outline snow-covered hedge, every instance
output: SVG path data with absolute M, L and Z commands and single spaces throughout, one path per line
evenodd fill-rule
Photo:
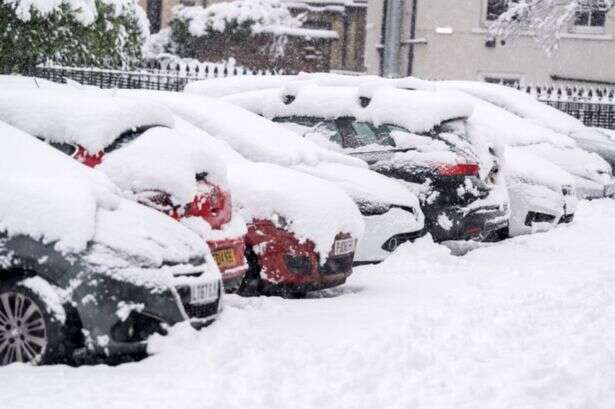
M 30 69 L 36 64 L 50 60 L 73 65 L 130 65 L 141 58 L 143 43 L 149 35 L 149 24 L 141 7 L 137 4 L 137 0 L 3 0 L 0 5 L 0 69 L 19 71 Z
M 281 54 L 285 45 L 284 34 L 301 26 L 303 16 L 293 16 L 286 5 L 278 0 L 236 0 L 234 1 L 217 3 L 205 8 L 198 6 L 175 6 L 170 30 L 162 35 L 158 42 L 162 41 L 164 50 L 185 57 L 194 56 L 198 47 L 196 40 L 210 38 L 222 38 L 226 41 L 235 42 L 247 41 L 250 36 L 261 33 L 268 33 L 274 36 L 272 52 Z
M 242 37 L 261 32 L 274 27 L 300 27 L 302 23 L 300 18 L 292 16 L 286 5 L 276 0 L 237 0 L 237 1 L 217 3 L 205 8 L 196 6 L 192 7 L 179 6 L 174 10 L 175 16 L 175 22 L 185 24 L 190 34 L 195 37 L 205 36 L 219 33 L 228 36 L 238 36 Z

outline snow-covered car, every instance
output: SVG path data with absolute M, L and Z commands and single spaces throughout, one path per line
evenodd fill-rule
M 246 236 L 247 256 L 250 267 L 240 291 L 241 294 L 280 294 L 284 296 L 300 296 L 309 291 L 333 287 L 344 283 L 351 273 L 357 240 L 363 236 L 364 225 L 358 210 L 349 197 L 334 185 L 301 172 L 269 163 L 250 161 L 238 154 L 227 144 L 181 118 L 176 117 L 175 128 L 196 147 L 202 144 L 222 158 L 227 168 L 229 185 L 234 196 L 234 202 L 243 218 L 248 221 L 248 232 Z
M 585 126 L 578 120 L 542 102 L 523 92 L 502 85 L 465 81 L 441 81 L 436 83 L 438 88 L 458 90 L 487 102 L 525 120 L 535 128 L 531 142 L 525 135 L 518 135 L 518 139 L 522 139 L 527 151 L 550 161 L 568 172 L 574 177 L 577 194 L 581 197 L 592 198 L 609 197 L 615 195 L 615 181 L 611 166 L 602 155 L 612 158 L 615 148 L 610 142 L 599 137 L 592 129 Z
M 509 196 L 511 211 L 509 230 L 511 236 L 549 230 L 560 224 L 572 222 L 578 201 L 574 191 L 574 178 L 562 169 L 548 161 L 516 147 L 508 147 L 505 152 L 506 174 L 506 180 Z
M 270 89 L 229 95 L 224 99 L 281 124 L 328 149 L 365 160 L 372 170 L 392 178 L 400 180 L 419 197 L 424 214 L 426 228 L 437 241 L 474 239 L 479 240 L 492 240 L 504 236 L 508 225 L 508 206 L 505 189 L 491 165 L 481 169 L 479 155 L 466 134 L 466 118 L 472 114 L 472 105 L 460 100 L 428 92 L 411 93 L 389 87 L 377 87 L 363 90 L 356 87 L 326 87 L 298 83 L 282 89 Z
M 570 136 L 575 140 L 578 146 L 587 151 L 596 153 L 609 163 L 611 169 L 615 169 L 615 131 L 609 129 L 584 127 L 584 128 L 572 132 Z M 611 193 L 615 193 L 614 189 Z
M 417 197 L 400 183 L 367 169 L 364 162 L 347 156 L 324 149 L 292 131 L 241 108 L 219 100 L 191 95 L 166 92 L 121 90 L 121 95 L 147 99 L 164 104 L 176 114 L 193 123 L 217 138 L 226 141 L 239 153 L 248 159 L 281 165 L 331 182 L 346 192 L 357 204 L 364 218 L 366 229 L 362 239 L 358 243 L 354 258 L 356 263 L 366 263 L 382 261 L 401 243 L 413 240 L 425 234 L 424 219 Z
M 215 319 L 222 306 L 222 284 L 219 269 L 199 236 L 175 221 L 147 207 L 122 198 L 117 187 L 102 173 L 82 166 L 30 135 L 0 121 L 0 262 L 0 365 L 19 361 L 40 364 L 84 360 L 96 356 L 141 355 L 146 353 L 148 337 L 155 333 L 165 333 L 171 325 L 187 321 L 200 328 Z
M 221 270 L 226 290 L 233 291 L 238 288 L 248 268 L 244 253 L 246 226 L 242 218 L 232 213 L 231 195 L 227 186 L 224 164 L 205 148 L 197 150 L 185 146 L 172 129 L 173 115 L 161 105 L 76 90 L 56 89 L 6 89 L 0 96 L 0 119 L 35 136 L 88 166 L 100 168 L 132 199 L 161 211 L 182 222 L 200 234 L 209 246 Z

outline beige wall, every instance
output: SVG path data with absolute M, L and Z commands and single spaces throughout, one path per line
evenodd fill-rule
M 416 38 L 426 38 L 427 44 L 416 44 L 413 75 L 424 78 L 445 79 L 481 79 L 486 74 L 504 74 L 508 76 L 518 76 L 527 82 L 550 82 L 551 75 L 607 81 L 615 81 L 615 11 L 609 12 L 604 33 L 592 35 L 586 34 L 564 34 L 558 49 L 550 58 L 531 36 L 524 36 L 509 42 L 504 46 L 498 43 L 495 48 L 486 48 L 486 25 L 483 19 L 484 0 L 456 0 L 452 8 L 450 0 L 418 0 Z M 375 19 L 381 20 L 382 0 L 371 1 L 368 13 L 368 25 L 375 25 Z M 378 73 L 378 60 L 367 55 L 366 64 L 371 73 Z M 368 35 L 367 54 L 375 49 L 372 36 Z M 452 28 L 452 34 L 438 34 L 436 28 Z M 402 62 L 408 58 L 407 48 L 402 48 Z M 408 14 L 410 0 L 406 0 L 405 14 Z M 409 16 L 404 15 L 405 22 L 409 21 Z M 408 37 L 405 30 L 403 38 Z

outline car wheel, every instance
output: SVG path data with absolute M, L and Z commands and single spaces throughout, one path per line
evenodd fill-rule
M 245 252 L 246 259 L 249 267 L 236 293 L 242 296 L 257 296 L 261 294 L 263 289 L 263 283 L 260 274 L 261 268 L 258 262 L 257 256 L 251 246 L 247 246 Z
M 35 364 L 46 364 L 58 362 L 66 359 L 69 355 L 64 341 L 64 325 L 49 311 L 53 311 L 47 302 L 33 291 L 16 281 L 10 281 L 0 285 L 0 365 L 6 365 L 16 362 L 23 362 Z

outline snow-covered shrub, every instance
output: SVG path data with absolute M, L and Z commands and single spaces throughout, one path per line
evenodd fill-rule
M 71 65 L 95 65 L 115 66 L 130 65 L 141 58 L 143 44 L 149 34 L 149 26 L 144 12 L 135 0 L 1 0 L 0 6 L 0 69 L 7 71 L 22 71 L 30 69 L 37 64 L 50 60 Z
M 195 40 L 206 38 L 222 38 L 230 42 L 239 42 L 246 41 L 250 36 L 261 33 L 267 33 L 274 34 L 276 28 L 299 28 L 302 24 L 303 16 L 293 16 L 285 4 L 277 0 L 235 0 L 237 1 L 217 3 L 205 8 L 198 6 L 185 7 L 180 5 L 174 8 L 174 17 L 171 23 L 171 34 L 167 42 L 166 51 L 175 53 L 181 56 L 193 56 L 195 48 Z M 274 36 L 274 45 L 283 47 L 285 43 Z M 274 53 L 281 51 L 276 49 Z

